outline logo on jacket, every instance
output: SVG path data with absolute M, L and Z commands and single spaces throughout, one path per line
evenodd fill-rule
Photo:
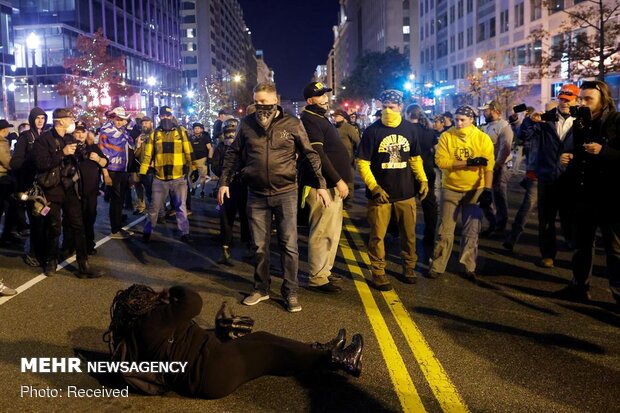
M 389 161 L 381 163 L 381 169 L 403 169 L 407 167 L 407 162 L 402 160 L 402 153 L 410 153 L 410 143 L 404 136 L 393 134 L 385 137 L 381 142 L 378 149 L 378 153 L 385 153 L 389 154 Z
M 459 147 L 455 149 L 454 154 L 456 160 L 461 161 L 473 158 L 473 151 L 471 148 L 463 147 Z

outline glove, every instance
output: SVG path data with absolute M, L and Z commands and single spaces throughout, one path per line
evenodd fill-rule
M 429 190 L 429 186 L 427 181 L 423 181 L 425 182 L 419 182 L 420 187 L 419 190 L 420 201 L 424 200 L 428 194 Z
M 487 166 L 488 162 L 488 160 L 486 158 L 482 157 L 477 157 L 475 158 L 468 158 L 466 162 L 467 166 Z
M 234 339 L 242 336 L 251 333 L 254 325 L 254 321 L 251 317 L 245 316 L 235 316 L 226 301 L 224 301 L 220 309 L 216 315 L 215 321 L 216 329 L 216 335 L 221 339 Z
M 481 208 L 486 208 L 490 207 L 493 201 L 493 198 L 491 189 L 485 188 L 478 198 L 478 203 Z
M 371 191 L 372 193 L 372 199 L 376 202 L 380 204 L 390 203 L 389 202 L 389 195 L 378 185 Z

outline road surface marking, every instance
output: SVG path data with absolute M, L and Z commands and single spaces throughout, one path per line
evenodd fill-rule
M 0 297 L 0 305 L 3 305 L 11 299 L 18 296 L 25 291 L 40 282 L 48 278 L 43 272 L 32 279 L 23 284 L 15 289 L 18 293 L 18 294 L 11 296 Z M 61 269 L 72 263 L 76 261 L 76 256 L 74 255 L 66 260 L 60 263 L 57 269 Z M 147 215 L 145 215 L 132 222 L 123 228 L 126 230 L 136 225 L 145 219 Z M 95 248 L 97 248 L 105 243 L 111 239 L 109 235 L 101 239 L 96 243 Z
M 396 392 L 404 412 L 425 412 L 426 410 L 422 402 L 402 357 L 369 287 L 363 275 L 362 269 L 357 264 L 357 260 L 352 250 L 346 240 L 340 243 L 340 248 L 349 270 L 353 278 L 354 284 L 362 301 L 363 306 L 374 332 Z
M 437 358 L 395 291 L 393 290 L 381 293 L 404 335 L 411 350 L 443 411 L 447 413 L 469 412 L 469 410 Z M 345 212 L 344 226 L 352 239 L 365 264 L 370 268 L 370 262 L 366 247 L 358 230 Z

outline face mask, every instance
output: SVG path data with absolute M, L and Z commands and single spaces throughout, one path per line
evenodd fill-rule
M 317 106 L 327 111 L 329 110 L 329 101 L 327 100 L 323 103 L 317 103 Z
M 471 132 L 475 126 L 471 125 L 461 128 L 456 128 L 452 129 L 454 134 L 458 137 L 463 138 L 467 137 Z
M 168 118 L 163 118 L 165 119 L 161 119 L 160 124 L 161 129 L 162 129 L 165 131 L 170 131 L 174 129 L 175 129 L 176 126 L 173 120 Z
M 394 111 L 389 108 L 384 108 L 381 113 L 381 121 L 385 126 L 392 127 L 396 127 L 400 125 L 402 118 L 400 112 Z
M 493 122 L 493 120 L 492 116 L 486 117 L 488 116 L 483 117 L 485 118 L 485 122 L 488 123 Z
M 235 136 L 235 134 L 230 134 L 232 135 L 225 135 L 223 141 L 225 146 L 229 146 L 233 143 Z
M 66 133 L 68 133 L 70 134 L 74 132 L 76 126 L 74 121 L 66 128 Z
M 343 121 L 336 121 L 335 123 L 336 127 L 338 127 L 343 126 L 341 125 L 345 122 Z
M 257 121 L 264 129 L 268 128 L 275 117 L 277 110 L 277 104 L 269 105 L 264 105 L 256 104 L 256 110 L 255 117 Z

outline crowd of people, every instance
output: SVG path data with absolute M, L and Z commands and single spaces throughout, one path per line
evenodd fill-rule
M 156 227 L 166 215 L 175 218 L 181 241 L 193 244 L 190 232 L 191 198 L 205 195 L 206 183 L 217 178 L 215 194 L 220 208 L 221 254 L 218 263 L 232 266 L 233 224 L 239 220 L 244 257 L 255 259 L 254 289 L 242 302 L 252 306 L 270 298 L 270 241 L 273 233 L 277 234 L 283 278 L 281 293 L 289 312 L 300 312 L 299 289 L 298 216 L 308 223 L 308 290 L 337 295 L 341 290 L 332 273 L 342 229 L 343 210 L 353 207 L 355 169 L 365 185 L 366 212 L 370 229 L 368 248 L 372 286 L 383 291 L 394 288 L 386 273 L 385 237 L 388 232 L 401 240 L 402 282 L 413 284 L 419 279 L 415 229 L 418 201 L 424 217 L 423 246 L 431 280 L 444 275 L 453 247 L 457 216 L 462 215 L 461 243 L 458 261 L 464 276 L 475 282 L 479 237 L 504 237 L 503 248 L 513 251 L 534 208 L 538 209 L 539 266 L 552 269 L 558 247 L 555 218 L 559 215 L 565 246 L 573 251 L 571 283 L 556 294 L 562 298 L 587 302 L 597 228 L 601 232 L 613 298 L 620 302 L 620 227 L 614 209 L 617 203 L 615 180 L 620 173 L 620 118 L 605 82 L 587 80 L 580 85 L 564 84 L 555 102 L 549 102 L 541 112 L 528 108 L 508 110 L 495 99 L 478 108 L 467 105 L 431 118 L 416 103 L 406 106 L 400 90 L 386 90 L 378 97 L 382 106 L 369 126 L 357 121 L 358 115 L 344 109 L 329 110 L 329 88 L 319 82 L 309 83 L 302 92 L 307 103 L 299 118 L 285 112 L 279 104 L 274 83 L 258 84 L 254 90 L 254 102 L 241 120 L 221 110 L 210 134 L 202 123 L 195 123 L 188 129 L 180 125 L 169 106 L 159 107 L 159 122 L 141 113 L 132 120 L 125 108 L 117 107 L 107 113 L 105 123 L 95 131 L 64 108 L 55 109 L 49 126 L 46 113 L 38 107 L 31 110 L 28 124 L 19 125 L 19 135 L 11 151 L 9 121 L 0 120 L 0 213 L 5 215 L 1 244 L 19 246 L 25 236 L 30 238 L 24 260 L 28 265 L 40 266 L 47 277 L 55 274 L 59 260 L 76 255 L 78 278 L 99 278 L 103 272 L 90 264 L 88 257 L 97 253 L 94 228 L 100 191 L 109 204 L 110 239 L 127 239 L 135 235 L 124 228 L 126 207 L 147 216 L 142 235 L 143 242 L 150 242 Z M 509 228 L 508 181 L 520 164 L 525 163 L 524 197 Z M 13 289 L 1 283 L 0 295 L 16 294 Z M 484 118 L 485 124 L 476 127 L 476 120 Z

